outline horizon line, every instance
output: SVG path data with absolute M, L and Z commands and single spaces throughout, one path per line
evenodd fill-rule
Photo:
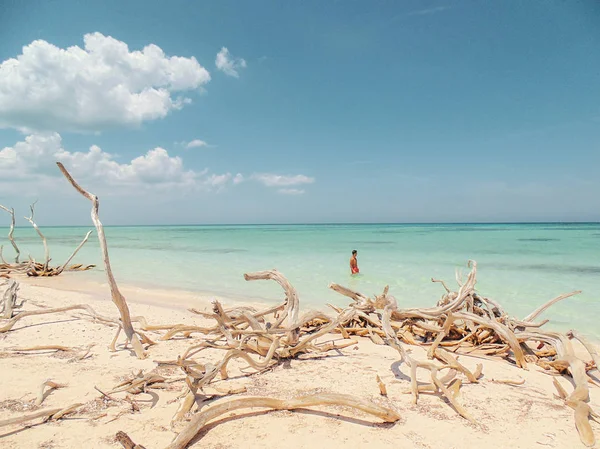
M 366 226 L 389 225 L 405 226 L 408 225 L 416 226 L 431 225 L 522 225 L 526 224 L 539 225 L 571 225 L 594 224 L 600 225 L 600 221 L 514 221 L 482 222 L 475 221 L 471 222 L 318 222 L 296 223 L 211 223 L 179 224 L 175 223 L 169 224 L 103 224 L 103 227 L 157 227 L 161 226 L 166 227 L 191 227 L 210 226 L 214 227 L 223 226 L 325 226 Z M 43 228 L 66 228 L 95 226 L 92 224 L 76 224 L 71 225 L 37 225 Z M 31 228 L 31 225 L 15 225 L 15 228 Z M 9 228 L 11 226 L 0 225 L 0 229 Z

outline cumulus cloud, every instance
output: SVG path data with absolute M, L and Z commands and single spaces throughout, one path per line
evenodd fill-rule
M 179 92 L 197 90 L 210 81 L 210 73 L 193 57 L 167 56 L 159 46 L 149 44 L 140 51 L 130 51 L 126 43 L 100 33 L 85 34 L 83 48 L 74 46 L 63 49 L 43 40 L 37 40 L 24 47 L 21 55 L 0 63 L 0 127 L 35 130 L 97 131 L 114 126 L 136 126 L 146 121 L 159 119 L 191 102 L 190 98 L 175 96 Z
M 305 193 L 306 192 L 302 189 L 289 188 L 285 188 L 283 189 L 279 189 L 278 192 L 282 194 L 289 195 L 301 195 Z
M 302 174 L 289 176 L 285 175 L 281 175 L 266 173 L 260 174 L 253 174 L 251 178 L 257 181 L 268 187 L 283 187 L 300 185 L 307 184 L 311 184 L 315 182 L 315 179 Z
M 187 149 L 203 147 L 207 147 L 208 145 L 206 142 L 199 139 L 195 139 L 187 143 L 186 146 Z
M 226 47 L 222 47 L 222 48 L 217 55 L 215 62 L 217 69 L 221 71 L 230 76 L 238 78 L 239 76 L 239 69 L 245 68 L 247 65 L 245 60 L 241 58 L 236 58 L 231 55 L 229 51 Z
M 57 133 L 31 134 L 12 147 L 6 147 L 0 150 L 0 176 L 4 181 L 17 180 L 25 180 L 33 182 L 37 179 L 53 176 L 58 177 L 59 173 L 54 164 L 57 161 L 63 162 L 76 178 L 82 182 L 95 180 L 103 185 L 114 186 L 131 186 L 145 188 L 223 188 L 233 176 L 229 173 L 221 175 L 213 174 L 208 175 L 208 170 L 196 171 L 185 168 L 182 159 L 177 156 L 170 156 L 165 148 L 157 147 L 125 163 L 118 162 L 113 154 L 103 151 L 100 147 L 92 145 L 87 152 L 70 152 L 63 148 L 61 136 Z

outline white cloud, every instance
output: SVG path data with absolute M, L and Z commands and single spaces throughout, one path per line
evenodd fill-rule
M 246 61 L 241 58 L 236 58 L 231 55 L 229 51 L 226 47 L 222 47 L 221 51 L 217 54 L 215 62 L 217 69 L 221 71 L 230 76 L 238 78 L 239 74 L 238 70 L 247 66 Z
M 438 6 L 440 7 L 435 7 L 424 9 L 419 10 L 408 13 L 407 15 L 427 15 L 434 14 L 445 11 L 452 8 L 450 7 L 452 6 Z
M 0 150 L 0 178 L 4 181 L 17 180 L 31 182 L 44 178 L 61 176 L 54 164 L 57 161 L 63 162 L 75 178 L 83 182 L 92 180 L 103 186 L 126 186 L 142 188 L 157 188 L 161 189 L 172 188 L 223 188 L 233 176 L 229 173 L 221 175 L 214 174 L 208 175 L 208 170 L 198 171 L 186 169 L 181 158 L 170 156 L 165 148 L 157 147 L 150 150 L 145 154 L 134 158 L 127 163 L 119 163 L 113 154 L 105 152 L 97 146 L 91 146 L 87 152 L 71 152 L 63 149 L 61 136 L 57 133 L 27 135 L 24 141 Z
M 305 184 L 311 184 L 315 182 L 315 179 L 302 174 L 290 176 L 265 173 L 263 174 L 253 174 L 251 178 L 257 181 L 268 187 L 280 187 L 293 186 Z
M 140 51 L 130 51 L 126 43 L 98 33 L 84 35 L 84 48 L 73 46 L 65 49 L 59 48 L 43 40 L 37 40 L 24 47 L 21 55 L 0 63 L 0 127 L 40 130 L 98 131 L 106 128 L 120 126 L 135 126 L 147 121 L 165 117 L 171 111 L 180 109 L 192 100 L 184 97 L 173 97 L 172 93 L 198 89 L 210 81 L 210 73 L 193 57 L 166 56 L 160 47 L 153 44 L 148 45 Z
M 186 146 L 187 149 L 203 147 L 207 147 L 208 145 L 206 142 L 199 139 L 195 139 L 187 143 Z
M 244 181 L 244 177 L 241 173 L 237 173 L 233 179 L 233 184 L 236 185 L 241 183 Z
M 278 192 L 282 194 L 289 195 L 300 195 L 305 193 L 306 192 L 302 189 L 289 188 L 285 188 L 283 189 L 279 189 Z
M 205 184 L 211 187 L 217 188 L 219 190 L 225 187 L 226 184 L 231 180 L 232 176 L 229 172 L 221 175 L 212 174 L 205 180 Z

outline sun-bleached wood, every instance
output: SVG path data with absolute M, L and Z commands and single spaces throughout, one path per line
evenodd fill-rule
M 107 245 L 105 236 L 103 226 L 99 218 L 99 200 L 97 196 L 88 192 L 78 184 L 63 165 L 63 164 L 57 161 L 57 166 L 65 177 L 78 192 L 92 203 L 91 218 L 96 228 L 102 254 L 103 261 L 110 288 L 112 299 L 119 311 L 124 332 L 131 343 L 136 355 L 140 359 L 144 359 L 146 355 L 140 339 L 132 326 L 129 308 L 125 298 L 119 290 L 111 268 Z
M 45 236 L 43 234 L 34 220 L 34 212 L 37 201 L 30 205 L 30 217 L 24 217 L 33 227 L 41 239 L 43 243 L 44 251 L 44 270 L 48 269 L 50 258 L 49 250 Z
M 319 406 L 342 406 L 352 408 L 377 417 L 386 422 L 395 422 L 400 419 L 400 415 L 396 411 L 356 397 L 344 394 L 322 393 L 315 395 L 305 396 L 286 400 L 266 397 L 248 397 L 225 400 L 211 405 L 208 409 L 196 414 L 182 432 L 164 449 L 184 449 L 189 443 L 201 430 L 207 423 L 224 414 L 243 408 L 266 408 L 271 411 L 278 410 L 293 410 L 301 408 Z
M 11 222 L 9 231 L 8 238 L 12 245 L 16 253 L 15 258 L 15 264 L 19 264 L 20 251 L 14 239 L 15 215 L 14 208 L 8 208 L 0 204 L 0 209 L 5 211 L 11 215 Z

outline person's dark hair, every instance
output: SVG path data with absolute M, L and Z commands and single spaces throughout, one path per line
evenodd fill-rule
M 356 255 L 357 254 L 357 250 L 353 250 L 352 253 L 352 255 Z

